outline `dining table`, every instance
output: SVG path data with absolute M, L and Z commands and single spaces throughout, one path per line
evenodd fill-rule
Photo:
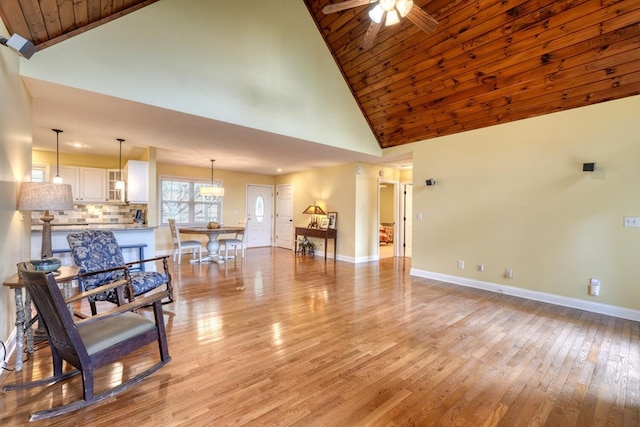
M 179 228 L 179 233 L 186 234 L 193 234 L 206 235 L 208 239 L 206 246 L 208 253 L 208 257 L 202 257 L 202 262 L 210 262 L 223 263 L 225 262 L 224 257 L 219 256 L 219 244 L 217 240 L 218 236 L 225 234 L 243 233 L 245 229 L 244 227 L 232 227 L 224 226 L 217 228 L 209 228 L 205 226 L 195 226 L 191 227 L 183 227 Z M 201 262 L 197 259 L 192 259 L 189 263 L 196 263 Z

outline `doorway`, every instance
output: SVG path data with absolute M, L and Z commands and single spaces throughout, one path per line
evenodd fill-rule
M 396 230 L 398 206 L 397 201 L 397 182 L 391 181 L 379 180 L 379 206 L 378 210 L 379 226 L 378 252 L 379 258 L 387 258 L 397 256 Z

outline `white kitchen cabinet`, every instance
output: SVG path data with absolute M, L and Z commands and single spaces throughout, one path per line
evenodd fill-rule
M 59 172 L 64 184 L 71 184 L 74 203 L 100 203 L 106 201 L 106 169 L 71 166 L 59 166 Z
M 126 201 L 133 203 L 148 203 L 149 197 L 149 167 L 148 162 L 144 161 L 129 160 L 125 166 L 123 173 L 126 184 L 127 193 L 126 194 Z
M 117 182 L 120 180 L 120 169 L 107 169 L 107 201 L 113 202 L 117 202 L 124 201 L 121 195 L 121 190 L 116 189 Z

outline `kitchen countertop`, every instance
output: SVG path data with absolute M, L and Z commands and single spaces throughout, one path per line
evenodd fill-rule
M 67 233 L 73 231 L 92 229 L 96 229 L 118 231 L 140 231 L 156 229 L 157 227 L 152 227 L 145 224 L 138 225 L 136 224 L 116 224 L 91 223 L 89 224 L 52 224 L 52 233 L 61 232 Z M 33 225 L 30 231 L 38 233 L 42 232 L 42 225 Z

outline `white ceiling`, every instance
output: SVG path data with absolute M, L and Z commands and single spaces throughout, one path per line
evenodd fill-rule
M 178 112 L 25 77 L 25 83 L 33 98 L 33 148 L 46 151 L 56 151 L 56 135 L 51 129 L 56 128 L 64 131 L 60 135 L 60 152 L 79 152 L 111 156 L 118 156 L 119 144 L 116 139 L 123 138 L 123 158 L 138 158 L 149 145 L 157 148 L 157 162 L 210 168 L 210 159 L 216 160 L 215 169 L 271 175 L 275 175 L 331 166 L 348 162 L 359 162 L 385 165 L 391 167 L 400 167 L 411 162 L 405 159 L 386 159 L 320 144 Z M 79 149 L 71 146 L 72 141 L 81 143 L 87 146 Z

